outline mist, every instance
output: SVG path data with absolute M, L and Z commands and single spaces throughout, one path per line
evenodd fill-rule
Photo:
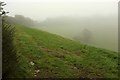
M 40 23 L 39 24 L 39 25 L 32 26 L 32 27 L 46 31 L 50 32 L 54 34 L 57 34 L 62 36 L 79 42 L 82 43 L 102 48 L 107 49 L 114 51 L 117 51 L 118 49 L 118 19 L 117 21 L 118 13 L 117 8 L 118 4 L 118 0 L 16 0 L 5 0 L 5 1 L 7 4 L 8 5 L 4 8 L 11 13 L 7 14 L 10 16 L 14 16 L 17 14 L 19 14 L 30 18 Z
M 29 17 L 35 20 L 44 20 L 48 18 L 58 17 L 63 16 L 69 16 L 81 17 L 85 16 L 86 17 L 93 16 L 94 18 L 95 14 L 97 16 L 101 15 L 99 16 L 107 16 L 113 14 L 117 14 L 117 8 L 118 0 L 16 0 L 18 1 L 14 0 L 5 0 L 5 1 L 7 5 L 5 8 L 6 10 L 10 12 L 9 15 L 13 16 L 17 14 L 19 14 L 23 15 L 27 17 Z
M 115 51 L 119 50 L 118 49 L 118 32 L 117 21 L 117 17 L 113 15 L 109 16 L 105 16 L 107 17 L 104 16 L 84 17 L 63 17 L 47 19 L 46 21 L 41 22 L 42 27 L 36 27 L 39 29 L 51 32 L 52 33 L 57 34 L 70 39 L 83 43 L 98 47 L 107 49 Z

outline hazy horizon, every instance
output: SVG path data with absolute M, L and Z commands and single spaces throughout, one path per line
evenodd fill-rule
M 13 16 L 17 14 L 22 15 L 26 17 L 28 17 L 32 19 L 40 22 L 40 25 L 36 26 L 33 27 L 36 27 L 38 29 L 42 29 L 46 31 L 67 37 L 74 40 L 82 42 L 82 41 L 81 37 L 86 35 L 82 35 L 85 28 L 86 29 L 93 34 L 91 35 L 92 39 L 90 43 L 85 42 L 85 43 L 97 46 L 103 48 L 116 51 L 118 50 L 118 0 L 16 0 L 8 0 L 10 1 L 5 0 L 6 5 L 7 4 L 4 9 L 10 12 L 8 15 L 11 16 Z
M 5 6 L 5 10 L 9 11 L 10 13 L 7 15 L 13 16 L 17 14 L 23 15 L 27 17 L 31 17 L 30 18 L 35 20 L 42 21 L 48 18 L 52 18 L 64 16 L 77 17 L 93 17 L 94 19 L 94 16 L 102 16 L 117 15 L 118 13 L 118 8 L 117 10 L 118 4 L 118 0 L 114 1 L 116 0 L 4 0 L 7 5 Z

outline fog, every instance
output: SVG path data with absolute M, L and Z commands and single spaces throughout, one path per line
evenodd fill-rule
M 44 21 L 41 23 L 42 27 L 38 27 L 36 28 L 40 29 L 54 33 L 71 39 L 74 40 L 94 46 L 107 49 L 115 51 L 119 50 L 118 49 L 118 34 L 117 17 L 114 15 L 110 15 L 112 16 L 94 16 L 94 18 L 92 17 L 64 17 L 54 18 L 50 18 L 45 21 Z
M 78 16 L 76 17 L 81 16 L 79 17 L 88 16 L 93 16 L 94 18 L 94 15 L 101 15 L 105 16 L 113 14 L 116 14 L 118 9 L 117 10 L 117 6 L 118 0 L 3 0 L 7 3 L 7 6 L 4 8 L 11 13 L 8 15 L 10 15 L 14 16 L 12 15 L 18 14 L 25 15 L 23 16 L 29 17 L 35 20 L 43 20 L 47 18 L 63 16 Z
M 6 3 L 5 10 L 9 11 L 10 13 L 7 15 L 12 16 L 19 14 L 28 17 L 41 23 L 40 24 L 39 26 L 34 26 L 35 28 L 40 29 L 56 34 L 69 38 L 76 41 L 88 44 L 94 46 L 111 50 L 116 51 L 118 50 L 118 19 L 117 21 L 118 13 L 118 0 L 4 0 Z

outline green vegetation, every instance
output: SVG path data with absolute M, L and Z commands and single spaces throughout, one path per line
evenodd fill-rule
M 12 26 L 7 22 L 3 19 L 2 22 L 2 78 L 5 78 L 16 77 L 16 74 L 13 73 L 17 73 L 15 72 L 17 68 L 18 70 L 18 64 L 19 66 L 18 61 L 18 59 L 16 49 L 13 43 L 14 35 L 14 27 Z
M 19 55 L 19 59 L 21 64 L 20 68 L 23 70 L 17 72 L 19 72 L 19 77 L 45 78 L 55 77 L 60 78 L 69 78 L 67 77 L 76 78 L 80 77 L 83 78 L 83 77 L 90 78 L 117 78 L 118 68 L 117 63 L 118 57 L 116 52 L 113 52 L 108 50 L 97 48 L 79 43 L 62 37 L 54 34 L 51 34 L 47 32 L 18 25 L 13 25 L 16 27 L 16 31 L 15 35 L 14 42 L 17 48 L 17 54 Z

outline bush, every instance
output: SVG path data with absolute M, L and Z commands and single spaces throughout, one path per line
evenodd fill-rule
M 17 67 L 18 62 L 16 53 L 17 53 L 13 42 L 14 34 L 15 31 L 13 30 L 15 30 L 14 27 L 12 27 L 9 23 L 4 20 L 2 22 L 2 68 L 3 72 L 2 70 L 2 76 L 3 78 L 7 78 L 14 77 L 15 76 L 15 72 Z

